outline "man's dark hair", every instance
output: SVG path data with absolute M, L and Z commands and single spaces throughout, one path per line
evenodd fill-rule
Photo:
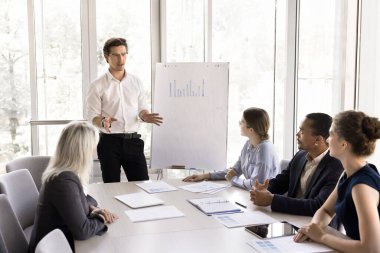
M 324 113 L 311 113 L 307 115 L 306 116 L 307 119 L 311 120 L 311 124 L 310 127 L 312 128 L 313 134 L 313 135 L 318 136 L 318 135 L 322 136 L 325 140 L 329 137 L 329 130 L 331 126 L 332 122 L 332 117 Z
M 126 48 L 128 54 L 128 47 L 126 39 L 122 38 L 109 38 L 105 43 L 103 49 L 103 53 L 105 57 L 109 55 L 111 51 L 111 47 L 123 46 L 127 47 Z

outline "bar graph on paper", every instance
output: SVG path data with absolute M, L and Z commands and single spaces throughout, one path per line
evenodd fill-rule
M 175 80 L 170 81 L 169 84 L 169 96 L 172 97 L 205 97 L 205 83 L 204 78 L 201 83 L 197 83 L 190 80 L 188 82 L 180 84 Z

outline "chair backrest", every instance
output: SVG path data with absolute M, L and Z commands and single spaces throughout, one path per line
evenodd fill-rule
M 1 215 L 0 222 L 0 252 L 9 253 L 26 253 L 28 250 L 28 242 L 18 221 L 7 198 L 5 194 L 0 194 L 0 211 Z
M 46 168 L 49 162 L 51 157 L 49 156 L 29 156 L 27 157 L 23 157 L 13 160 L 6 164 L 6 172 L 10 172 L 15 171 L 21 169 L 28 169 L 32 176 L 38 190 L 39 191 L 41 187 L 41 180 L 42 174 Z
M 287 167 L 290 161 L 288 160 L 283 159 L 283 160 L 280 161 L 280 167 L 281 171 L 285 170 Z
M 37 205 L 39 194 L 31 175 L 27 169 L 22 169 L 0 175 L 0 192 L 6 195 L 13 210 L 23 230 L 26 235 L 27 240 L 29 241 L 32 228 L 34 221 Z
M 54 230 L 50 232 L 39 241 L 36 247 L 35 252 L 36 253 L 52 253 L 50 252 L 59 253 L 72 253 L 72 251 L 68 242 L 65 236 L 62 231 L 58 229 L 54 229 Z

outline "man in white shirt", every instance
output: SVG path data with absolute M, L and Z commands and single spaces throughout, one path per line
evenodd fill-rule
M 126 174 L 128 181 L 149 180 L 146 161 L 144 154 L 144 143 L 137 132 L 141 120 L 148 123 L 152 123 L 159 126 L 163 121 L 162 117 L 157 113 L 149 113 L 146 101 L 144 89 L 141 80 L 125 70 L 125 65 L 128 52 L 128 46 L 125 38 L 111 38 L 105 42 L 103 49 L 103 54 L 109 66 L 108 71 L 90 84 L 87 96 L 87 119 L 100 129 L 100 137 L 97 149 L 102 172 L 103 181 L 106 183 L 111 182 L 120 182 L 120 167 L 122 166 Z

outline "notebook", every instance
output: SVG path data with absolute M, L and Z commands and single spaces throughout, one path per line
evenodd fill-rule
M 164 203 L 165 202 L 160 199 L 156 198 L 144 192 L 138 192 L 140 193 L 136 193 L 120 195 L 115 196 L 115 198 L 132 208 L 139 208 L 151 206 L 160 205 Z
M 242 212 L 242 210 L 237 206 L 225 199 L 221 197 L 212 197 L 210 198 L 205 198 L 189 199 L 188 201 L 207 215 L 217 214 L 230 213 L 235 213 Z

